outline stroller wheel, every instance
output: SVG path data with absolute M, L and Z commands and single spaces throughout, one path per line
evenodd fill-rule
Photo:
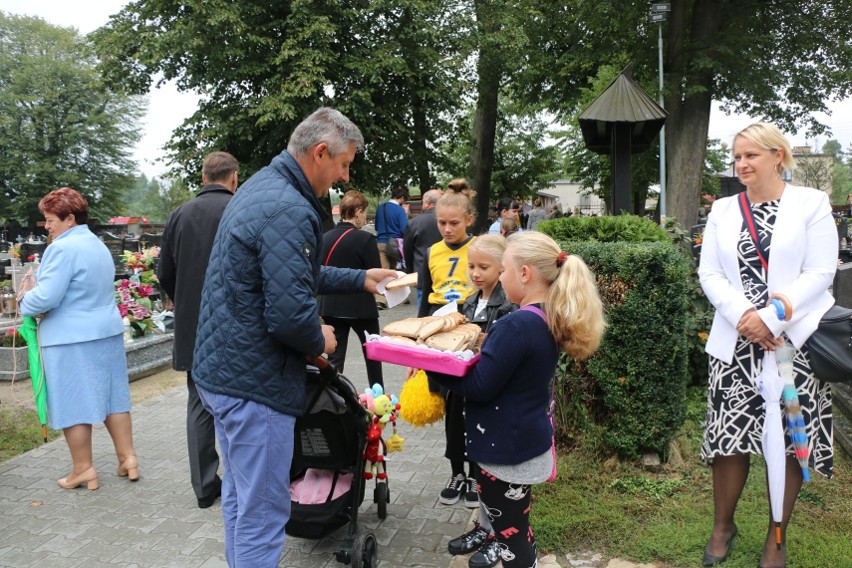
M 376 568 L 377 564 L 377 543 L 375 537 L 372 533 L 362 533 L 357 536 L 353 544 L 351 556 L 351 564 L 352 568 Z
M 387 505 L 389 501 L 389 489 L 387 483 L 382 482 L 377 484 L 374 491 L 374 501 L 377 505 L 379 518 L 383 520 L 387 517 Z

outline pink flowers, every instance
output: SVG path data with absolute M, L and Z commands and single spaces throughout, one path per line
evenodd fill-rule
M 152 317 L 152 303 L 149 297 L 153 292 L 153 286 L 138 283 L 127 279 L 123 279 L 115 284 L 116 289 L 115 296 L 118 309 L 122 318 L 128 318 L 132 327 L 142 334 L 153 327 Z

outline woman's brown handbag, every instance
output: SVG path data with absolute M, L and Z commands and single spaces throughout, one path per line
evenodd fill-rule
M 810 356 L 811 368 L 816 378 L 822 381 L 832 383 L 852 383 L 852 310 L 840 306 L 834 305 L 820 320 L 818 328 L 806 342 L 805 346 Z

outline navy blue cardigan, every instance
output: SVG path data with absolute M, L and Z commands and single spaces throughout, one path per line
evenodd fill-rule
M 551 446 L 552 429 L 547 413 L 550 400 L 550 390 L 558 359 L 558 351 L 555 341 L 546 324 L 538 314 L 524 310 L 518 310 L 502 317 L 492 324 L 482 350 L 481 360 L 462 378 L 431 372 L 427 372 L 430 378 L 465 397 L 465 423 L 467 438 L 467 452 L 470 459 L 476 462 L 512 465 L 521 463 L 545 453 Z

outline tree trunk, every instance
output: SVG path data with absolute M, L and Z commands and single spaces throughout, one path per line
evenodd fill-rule
M 487 224 L 491 194 L 490 182 L 494 164 L 494 154 L 500 83 L 503 67 L 503 63 L 497 50 L 480 48 L 477 66 L 478 79 L 477 86 L 477 101 L 472 136 L 472 146 L 469 167 L 473 188 L 477 191 L 476 208 L 476 218 L 473 231 L 477 235 Z M 475 0 L 475 6 L 480 34 L 498 34 L 501 26 L 495 17 L 489 0 Z
M 668 216 L 674 216 L 683 227 L 688 228 L 696 224 L 702 189 L 702 180 L 713 91 L 713 70 L 694 64 L 710 51 L 720 26 L 721 0 L 695 0 L 692 4 L 692 9 L 683 2 L 672 3 L 672 14 L 668 34 L 669 43 L 667 51 L 670 70 L 668 84 L 671 90 L 666 97 L 666 107 L 670 114 L 666 123 L 667 177 L 666 203 Z
M 416 160 L 415 167 L 415 171 L 416 181 L 421 191 L 421 195 L 431 188 L 435 187 L 435 182 L 434 177 L 431 173 L 429 165 L 430 161 L 430 153 L 426 141 L 429 134 L 428 129 L 425 109 L 422 97 L 418 93 L 414 93 L 412 102 L 413 128 L 412 150 Z

